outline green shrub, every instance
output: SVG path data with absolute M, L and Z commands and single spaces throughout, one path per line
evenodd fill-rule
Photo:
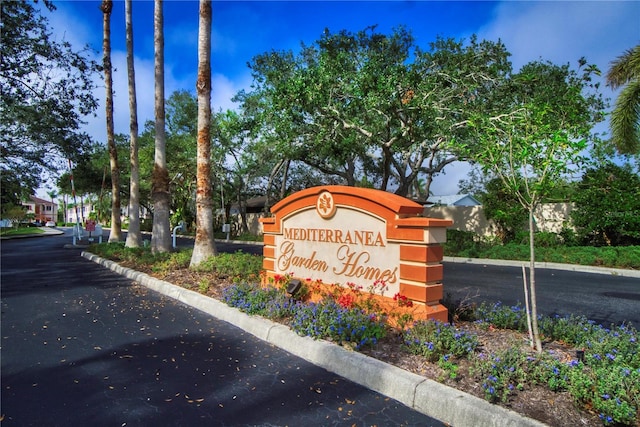
M 568 373 L 569 380 L 567 388 L 576 403 L 583 408 L 590 408 L 598 413 L 604 425 L 637 425 L 640 406 L 640 369 L 632 369 L 623 365 L 615 365 L 607 368 L 603 367 L 592 367 L 579 363 L 574 363 Z
M 477 337 L 464 331 L 459 330 L 452 325 L 430 320 L 417 322 L 404 333 L 404 345 L 410 352 L 424 357 L 428 360 L 433 362 L 441 359 L 448 361 L 450 356 L 461 357 L 467 356 L 473 353 L 479 344 Z
M 530 256 L 529 247 L 528 245 L 521 245 L 510 243 L 503 246 L 495 246 L 488 248 L 485 252 L 485 257 L 491 259 L 523 260 L 529 260 Z
M 462 251 L 476 246 L 477 235 L 475 233 L 459 230 L 450 229 L 447 230 L 446 243 L 444 244 L 444 248 L 445 254 L 458 254 Z
M 232 285 L 224 289 L 222 299 L 227 304 L 249 314 L 259 315 L 271 319 L 279 319 L 292 316 L 297 303 L 280 290 L 274 287 L 264 287 L 254 284 L 242 283 Z
M 539 320 L 539 329 L 541 333 L 546 339 L 559 341 L 580 347 L 582 347 L 588 340 L 592 338 L 601 327 L 594 322 L 588 320 L 583 316 L 576 316 L 572 315 L 562 317 L 557 315 L 552 317 L 544 317 Z
M 535 245 L 537 248 L 548 247 L 557 247 L 562 245 L 563 240 L 558 234 L 549 232 L 536 232 L 534 235 Z M 513 243 L 517 245 L 529 246 L 529 231 L 521 231 L 517 233 Z
M 483 390 L 485 399 L 491 402 L 496 402 L 498 401 L 507 402 L 510 395 L 517 390 L 523 390 L 527 381 L 527 370 L 535 359 L 529 356 L 517 347 L 513 347 L 496 354 L 486 354 L 482 353 L 474 359 L 471 371 L 481 382 L 481 386 Z
M 105 258 L 115 261 L 126 261 L 134 263 L 134 265 L 149 265 L 154 263 L 154 258 L 149 250 L 144 248 L 126 248 L 124 242 L 110 242 L 112 243 L 93 244 L 90 246 L 89 251 Z
M 559 234 L 559 236 L 564 246 L 570 247 L 579 245 L 579 237 L 572 227 L 571 229 L 564 224 Z
M 611 162 L 605 162 L 595 167 L 587 170 L 578 184 L 578 189 L 572 197 L 574 208 L 571 213 L 571 218 L 579 233 L 585 241 L 598 246 L 615 245 L 640 245 L 640 176 L 629 163 L 619 166 Z
M 527 331 L 526 311 L 518 304 L 511 306 L 505 306 L 499 301 L 492 304 L 484 302 L 479 305 L 475 311 L 475 315 L 476 322 L 487 328 L 490 326 L 501 329 L 509 329 L 519 331 Z
M 571 240 L 570 231 L 566 230 L 560 236 L 552 233 L 536 233 L 536 262 L 549 262 L 621 268 L 640 269 L 640 246 L 595 247 L 589 246 L 575 246 L 575 240 Z M 528 261 L 530 257 L 527 232 L 518 235 L 522 243 L 510 243 L 503 245 L 497 243 L 495 239 L 483 239 L 473 233 L 456 230 L 447 230 L 447 241 L 444 245 L 444 255 L 468 258 L 480 258 Z M 564 239 L 565 245 L 560 244 Z
M 184 269 L 189 267 L 190 262 L 192 255 L 192 249 L 186 249 L 184 250 L 180 250 L 176 252 L 162 253 L 155 254 L 156 259 L 151 271 L 163 273 L 178 269 Z
M 233 283 L 254 282 L 260 281 L 260 276 L 262 269 L 262 263 L 263 257 L 258 255 L 249 254 L 238 251 L 232 254 L 228 253 L 221 253 L 202 262 L 195 271 L 210 272 L 216 271 L 219 275 L 229 277 Z
M 545 386 L 552 391 L 563 391 L 567 389 L 569 385 L 569 374 L 572 364 L 563 362 L 557 359 L 552 351 L 544 353 L 538 354 L 534 358 L 529 356 L 530 365 L 528 375 L 528 380 L 533 384 Z
M 617 248 L 617 252 L 616 265 L 622 268 L 627 268 L 640 269 L 640 246 L 628 246 L 626 247 L 621 247 Z
M 250 233 L 242 233 L 240 234 L 234 238 L 234 240 L 252 242 L 262 242 L 263 240 L 263 236 Z
M 354 344 L 356 349 L 374 345 L 386 335 L 386 320 L 374 314 L 368 314 L 359 308 L 346 308 L 331 299 L 325 299 L 318 303 L 298 304 L 291 322 L 291 328 L 300 335 L 307 336 L 318 339 L 328 339 L 340 344 L 347 342 Z
M 447 240 L 443 247 L 445 256 L 453 256 L 471 258 L 475 258 L 482 257 L 482 254 L 494 246 L 501 245 L 500 240 L 496 237 L 480 236 L 472 232 L 451 229 L 447 231 Z
M 200 280 L 198 284 L 198 291 L 201 293 L 206 294 L 208 291 L 210 287 L 210 283 L 208 279 L 205 278 L 205 279 Z

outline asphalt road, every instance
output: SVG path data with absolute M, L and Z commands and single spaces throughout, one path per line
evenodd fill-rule
M 537 305 L 539 313 L 547 315 L 580 315 L 606 326 L 613 324 L 629 323 L 640 329 L 640 279 L 636 278 L 550 269 L 536 268 Z M 444 291 L 451 294 L 453 300 L 472 300 L 478 302 L 485 301 L 491 303 L 499 301 L 504 304 L 513 305 L 520 303 L 524 306 L 524 293 L 521 267 L 457 263 L 447 262 L 444 266 Z
M 3 426 L 254 426 L 317 425 L 440 426 L 444 425 L 397 402 L 320 368 L 266 343 L 239 329 L 171 299 L 163 297 L 79 256 L 80 249 L 62 249 L 71 240 L 69 235 L 1 241 L 2 346 L 0 411 Z

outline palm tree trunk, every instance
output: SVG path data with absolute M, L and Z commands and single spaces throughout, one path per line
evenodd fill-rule
M 138 247 L 141 245 L 140 222 L 140 205 L 139 200 L 140 196 L 139 183 L 138 135 L 137 106 L 134 61 L 132 16 L 132 0 L 125 0 L 126 30 L 127 65 L 130 119 L 130 184 L 129 211 L 129 223 L 126 244 L 127 247 Z
M 111 202 L 111 230 L 109 236 L 109 242 L 117 242 L 121 241 L 121 205 L 119 189 L 119 172 L 117 151 L 115 143 L 114 131 L 113 108 L 113 79 L 112 74 L 111 51 L 110 24 L 112 8 L 112 0 L 103 0 L 101 7 L 103 14 L 103 61 L 105 77 L 106 97 L 105 105 L 106 107 L 106 122 L 107 138 L 110 161 L 111 177 L 111 191 L 112 195 Z
M 194 246 L 190 266 L 196 266 L 209 257 L 216 255 L 216 249 L 213 230 L 213 195 L 211 177 L 211 53 L 212 6 L 210 0 L 200 0 L 198 47 L 198 76 L 196 85 L 198 101 L 197 166 L 196 215 L 196 232 Z
M 155 81 L 155 145 L 154 166 L 152 174 L 152 197 L 154 204 L 153 226 L 151 243 L 152 253 L 169 252 L 171 248 L 171 241 L 169 217 L 170 205 L 170 197 L 169 186 L 170 182 L 166 158 L 165 114 L 164 77 L 164 45 L 163 22 L 163 0 L 154 0 L 154 47 L 155 53 L 154 57 Z

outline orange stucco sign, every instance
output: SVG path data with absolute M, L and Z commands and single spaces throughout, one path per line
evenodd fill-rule
M 449 220 L 422 217 L 423 207 L 405 198 L 379 190 L 342 186 L 322 186 L 303 190 L 284 199 L 271 208 L 273 216 L 262 219 L 264 235 L 264 267 L 268 277 L 287 274 L 302 279 L 320 280 L 324 283 L 342 284 L 353 283 L 366 287 L 376 281 L 384 281 L 388 288 L 388 295 L 400 294 L 425 307 L 430 318 L 447 321 L 447 311 L 440 303 L 442 296 L 442 244 L 446 239 L 446 227 L 453 223 Z

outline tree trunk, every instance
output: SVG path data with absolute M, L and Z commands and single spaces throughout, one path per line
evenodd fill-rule
M 112 0 L 103 0 L 101 7 L 103 14 L 103 61 L 105 77 L 106 99 L 105 103 L 106 113 L 106 124 L 108 148 L 110 157 L 112 204 L 111 205 L 111 230 L 109 236 L 109 242 L 117 242 L 121 241 L 121 205 L 119 187 L 119 172 L 117 151 L 115 143 L 114 131 L 113 108 L 113 85 L 111 55 L 110 20 L 111 20 L 112 4 Z
M 139 247 L 141 244 L 140 221 L 140 203 L 138 145 L 138 136 L 137 105 L 135 79 L 133 39 L 132 14 L 132 0 L 125 0 L 126 27 L 127 68 L 128 76 L 128 84 L 130 119 L 130 184 L 129 211 L 129 223 L 126 241 L 126 247 Z
M 246 233 L 250 232 L 249 231 L 247 217 L 247 206 L 246 199 L 242 195 L 242 191 L 238 191 L 237 201 L 240 217 L 240 227 L 239 234 Z
M 286 195 L 287 185 L 288 175 L 290 167 L 290 164 L 291 160 L 287 159 L 284 164 L 284 168 L 282 181 L 280 189 L 279 198 L 280 196 L 279 200 L 283 200 Z
M 64 213 L 64 217 L 65 227 L 68 223 L 68 215 L 67 208 L 68 210 L 67 195 L 65 194 L 64 193 L 63 198 Z
M 531 309 L 531 316 L 532 332 L 536 351 L 540 353 L 542 349 L 541 341 L 538 328 L 537 309 L 536 284 L 535 283 L 535 249 L 534 242 L 535 244 L 534 227 L 534 206 L 532 203 L 529 207 L 529 229 L 530 237 L 529 235 L 530 255 L 530 278 L 529 283 L 530 287 Z
M 155 145 L 154 166 L 152 174 L 152 197 L 154 204 L 154 210 L 151 247 L 153 253 L 166 252 L 171 251 L 171 240 L 169 216 L 170 206 L 170 199 L 169 186 L 170 182 L 166 158 L 165 116 L 164 75 L 164 45 L 163 22 L 163 0 L 154 0 L 154 48 L 155 52 L 154 60 L 155 96 Z
M 213 195 L 211 178 L 211 48 L 212 7 L 210 0 L 200 0 L 198 44 L 198 76 L 196 85 L 198 102 L 197 167 L 196 214 L 196 231 L 194 247 L 191 260 L 190 267 L 195 267 L 208 258 L 217 254 L 213 230 Z
M 534 343 L 532 323 L 531 316 L 530 304 L 529 291 L 527 281 L 526 269 L 523 263 L 522 267 L 523 285 L 524 289 L 525 301 L 525 310 L 527 323 L 527 327 L 529 338 L 531 348 L 534 348 Z
M 265 196 L 265 200 L 264 213 L 268 213 L 272 203 L 270 195 L 274 180 L 276 175 L 286 160 L 281 160 L 272 168 L 267 181 Z

